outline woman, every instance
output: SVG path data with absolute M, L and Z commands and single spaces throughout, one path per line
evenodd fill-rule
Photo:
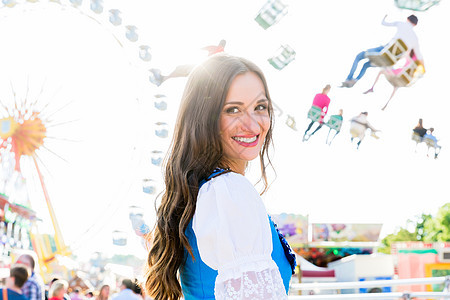
M 261 177 L 266 191 L 267 181 L 265 169 L 268 148 L 271 141 L 273 108 L 264 76 L 256 65 L 244 59 L 217 53 L 192 71 L 185 87 L 169 156 L 165 168 L 165 189 L 158 211 L 151 249 L 148 256 L 148 271 L 146 275 L 146 288 L 150 297 L 157 299 L 179 299 L 183 295 L 185 299 L 224 299 L 230 295 L 235 299 L 285 299 L 295 262 L 288 246 L 279 236 L 274 225 L 269 219 L 261 199 L 252 184 L 243 176 L 249 161 L 259 156 L 261 167 Z M 176 277 L 179 270 L 181 285 Z
M 322 128 L 323 124 L 323 120 L 326 115 L 328 111 L 328 107 L 330 103 L 330 97 L 329 99 L 328 94 L 330 91 L 331 87 L 328 83 L 323 89 L 321 93 L 316 94 L 313 100 L 312 106 L 310 110 L 310 111 L 314 109 L 319 109 L 321 113 L 318 120 L 319 124 L 315 130 L 310 134 L 308 134 L 308 132 L 316 121 L 317 120 L 312 120 L 305 132 L 302 141 L 306 141 L 320 129 Z
M 100 290 L 99 293 L 98 297 L 97 295 L 97 300 L 107 300 L 109 299 L 110 287 L 109 285 L 103 285 Z
M 55 281 L 54 281 L 51 286 L 48 294 L 49 300 L 63 300 L 64 298 L 64 296 L 67 291 L 68 286 L 68 282 L 64 280 L 60 279 Z

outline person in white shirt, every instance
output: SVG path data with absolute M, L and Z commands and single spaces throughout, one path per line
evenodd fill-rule
M 366 71 L 369 67 L 373 67 L 369 60 L 363 65 L 358 76 L 354 79 L 354 74 L 357 68 L 360 61 L 366 58 L 368 52 L 372 53 L 381 52 L 386 45 L 389 45 L 399 39 L 403 40 L 409 50 L 403 55 L 408 56 L 410 51 L 413 50 L 418 61 L 422 66 L 424 66 L 422 53 L 421 53 L 416 33 L 414 32 L 414 28 L 418 22 L 418 18 L 414 15 L 408 16 L 406 22 L 387 22 L 386 20 L 387 14 L 382 21 L 382 25 L 396 27 L 397 31 L 396 33 L 389 43 L 375 48 L 368 49 L 359 53 L 356 57 L 354 61 L 351 69 L 346 79 L 342 84 L 342 87 L 351 87 L 359 80 L 363 77 Z
M 141 298 L 133 292 L 134 284 L 132 280 L 128 279 L 123 279 L 120 288 L 121 291 L 111 299 L 116 300 L 141 300 Z
M 260 68 L 246 59 L 225 54 L 215 54 L 194 69 L 188 79 L 182 98 L 164 174 L 166 188 L 157 211 L 156 224 L 147 261 L 148 269 L 145 279 L 147 294 L 157 300 L 168 299 L 177 300 L 182 297 L 186 300 L 209 299 L 232 299 L 277 300 L 287 299 L 289 284 L 295 264 L 295 257 L 269 217 L 259 193 L 251 182 L 244 176 L 249 162 L 257 158 L 260 162 L 261 180 L 263 192 L 268 188 L 266 173 L 269 147 L 271 143 L 273 123 L 273 107 L 265 78 Z
M 357 143 L 357 149 L 359 149 L 359 147 L 363 139 L 364 139 L 366 130 L 369 129 L 371 130 L 371 134 L 373 137 L 378 139 L 379 137 L 375 135 L 375 131 L 376 132 L 380 131 L 376 129 L 367 121 L 368 112 L 361 112 L 359 115 L 354 117 L 350 120 L 351 122 L 350 126 L 351 140 L 353 143 L 354 138 L 358 138 L 359 141 Z

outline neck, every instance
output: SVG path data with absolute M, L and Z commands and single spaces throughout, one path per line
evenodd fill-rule
M 245 161 L 235 161 L 237 162 L 230 163 L 229 167 L 232 172 L 238 173 L 244 176 L 245 176 L 245 171 L 247 166 L 247 162 Z
M 16 292 L 20 294 L 22 294 L 21 289 L 15 286 L 11 286 L 13 287 L 7 287 L 8 289 Z

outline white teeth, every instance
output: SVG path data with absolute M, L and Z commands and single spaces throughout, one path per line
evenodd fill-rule
M 233 139 L 240 142 L 251 143 L 256 141 L 257 137 L 258 136 L 255 136 L 251 138 L 237 137 L 233 137 Z

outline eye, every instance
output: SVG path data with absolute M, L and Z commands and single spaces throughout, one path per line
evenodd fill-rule
M 226 109 L 225 112 L 229 114 L 231 114 L 238 113 L 239 111 L 238 107 L 230 107 Z
M 260 104 L 255 107 L 255 111 L 262 111 L 267 110 L 267 105 L 265 104 Z

